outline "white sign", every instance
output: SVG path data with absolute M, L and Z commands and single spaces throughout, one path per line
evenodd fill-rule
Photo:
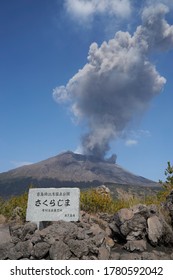
M 43 221 L 56 221 L 60 220 L 69 221 L 79 221 L 79 214 L 80 192 L 79 188 L 35 188 L 29 189 L 28 202 L 27 206 L 26 221 L 38 222 Z

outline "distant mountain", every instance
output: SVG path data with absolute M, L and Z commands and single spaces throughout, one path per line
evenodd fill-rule
M 31 184 L 37 187 L 74 187 L 74 186 L 82 188 L 93 186 L 95 186 L 106 183 L 110 183 L 124 185 L 131 185 L 140 187 L 155 187 L 159 185 L 155 182 L 140 176 L 135 175 L 127 171 L 115 163 L 114 158 L 110 158 L 109 160 L 100 160 L 92 156 L 89 156 L 78 154 L 68 151 L 69 152 L 62 153 L 56 156 L 34 164 L 23 166 L 0 174 L 0 196 L 7 197 L 20 194 L 27 190 L 28 186 Z

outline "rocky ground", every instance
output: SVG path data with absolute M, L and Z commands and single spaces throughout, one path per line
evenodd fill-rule
M 72 260 L 72 259 L 81 260 L 125 260 L 136 259 L 143 260 L 162 259 L 173 260 L 173 191 L 167 199 L 165 204 L 162 209 L 159 208 L 154 205 L 147 206 L 143 205 L 138 205 L 128 209 L 121 209 L 114 215 L 110 215 L 102 213 L 95 215 L 81 211 L 80 216 L 80 221 L 76 222 L 70 222 L 60 221 L 45 225 L 43 229 L 38 230 L 36 224 L 28 222 L 23 225 L 19 224 L 14 224 L 9 226 L 9 231 L 10 235 L 7 234 L 7 227 L 0 234 L 0 238 L 9 237 L 4 242 L 0 242 L 0 259 L 20 259 L 18 260 L 27 259 Z
M 5 224 L 4 226 L 4 224 L 0 224 L 0 244 L 1 244 L 11 241 L 11 238 L 9 230 L 9 226 Z

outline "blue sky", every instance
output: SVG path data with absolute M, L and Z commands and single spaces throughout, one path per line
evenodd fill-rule
M 139 5 L 138 1 L 123 0 L 120 6 L 120 0 L 100 1 L 100 7 L 97 0 L 91 0 L 87 6 L 82 0 L 73 0 L 69 1 L 57 0 L 15 0 L 0 1 L 0 120 L 0 173 L 28 163 L 34 163 L 56 155 L 66 150 L 81 151 L 81 137 L 88 131 L 87 116 L 80 120 L 76 116 L 72 106 L 75 102 L 68 103 L 56 102 L 52 91 L 63 85 L 67 90 L 69 81 L 86 65 L 90 45 L 94 42 L 98 43 L 98 50 L 103 42 L 114 38 L 114 34 L 119 31 L 128 31 L 132 37 L 137 27 L 141 24 L 141 15 L 144 7 L 151 8 L 151 2 L 156 5 L 161 3 L 169 7 L 169 11 L 166 15 L 166 19 L 169 25 L 173 25 L 173 16 L 172 1 L 142 1 L 143 5 Z M 166 82 L 157 94 L 147 104 L 147 108 L 141 112 L 137 112 L 121 132 L 119 137 L 112 137 L 109 143 L 110 149 L 106 154 L 107 158 L 113 153 L 117 153 L 117 164 L 134 173 L 157 181 L 164 178 L 164 171 L 167 165 L 167 161 L 173 162 L 172 145 L 173 141 L 172 118 L 173 89 L 172 78 L 173 44 L 159 53 L 157 49 L 147 56 L 149 60 L 155 66 L 160 76 L 165 78 Z M 105 94 L 107 101 L 110 97 Z

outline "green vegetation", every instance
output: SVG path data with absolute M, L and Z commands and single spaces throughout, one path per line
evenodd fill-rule
M 167 196 L 173 188 L 173 167 L 168 161 L 168 165 L 165 171 L 166 181 L 161 183 L 163 187 L 163 189 L 153 196 L 146 196 L 142 198 L 135 196 L 126 195 L 121 199 L 115 199 L 110 195 L 99 193 L 96 189 L 92 189 L 85 191 L 81 191 L 80 204 L 81 202 L 81 210 L 83 210 L 92 213 L 102 212 L 109 213 L 113 213 L 117 212 L 120 208 L 128 208 L 140 203 L 148 205 L 153 204 L 159 205 L 166 200 Z M 21 221 L 25 221 L 28 193 L 21 194 L 23 195 L 13 197 L 8 200 L 4 200 L 0 197 L 0 214 L 4 215 L 8 220 L 16 218 L 15 217 L 16 214 Z M 17 212 L 14 211 L 17 209 Z
M 158 193 L 160 199 L 163 200 L 164 200 L 169 193 L 173 190 L 173 167 L 170 163 L 169 161 L 167 164 L 167 167 L 165 171 L 166 181 L 164 182 L 160 181 L 161 185 L 162 183 L 163 189 L 159 194 Z
M 18 215 L 18 219 L 19 217 L 21 221 L 25 221 L 26 211 L 27 205 L 28 195 L 29 194 L 25 193 L 19 196 L 15 196 L 11 198 L 8 200 L 3 200 L 1 197 L 0 202 L 0 214 L 4 215 L 8 220 L 11 219 L 15 218 L 16 215 Z
M 81 192 L 81 209 L 85 211 L 95 213 L 99 212 L 114 213 L 118 211 L 119 209 L 123 208 L 127 208 L 139 203 L 140 203 L 139 199 L 137 198 L 133 198 L 129 197 L 129 199 L 114 199 L 110 196 L 102 194 L 93 189 L 90 190 Z
M 169 161 L 168 165 L 165 171 L 166 181 L 164 182 L 160 181 L 160 182 L 162 186 L 162 190 L 157 193 L 158 194 L 143 197 L 143 198 L 136 196 L 126 195 L 124 199 L 114 199 L 110 196 L 102 195 L 104 194 L 99 194 L 96 190 L 92 190 L 86 191 L 81 193 L 81 209 L 82 209 L 89 212 L 101 212 L 114 213 L 120 209 L 123 208 L 127 208 L 131 207 L 140 203 L 143 204 L 147 205 L 154 204 L 159 205 L 166 200 L 166 198 L 169 194 L 172 189 L 173 191 L 173 165 L 172 167 Z

